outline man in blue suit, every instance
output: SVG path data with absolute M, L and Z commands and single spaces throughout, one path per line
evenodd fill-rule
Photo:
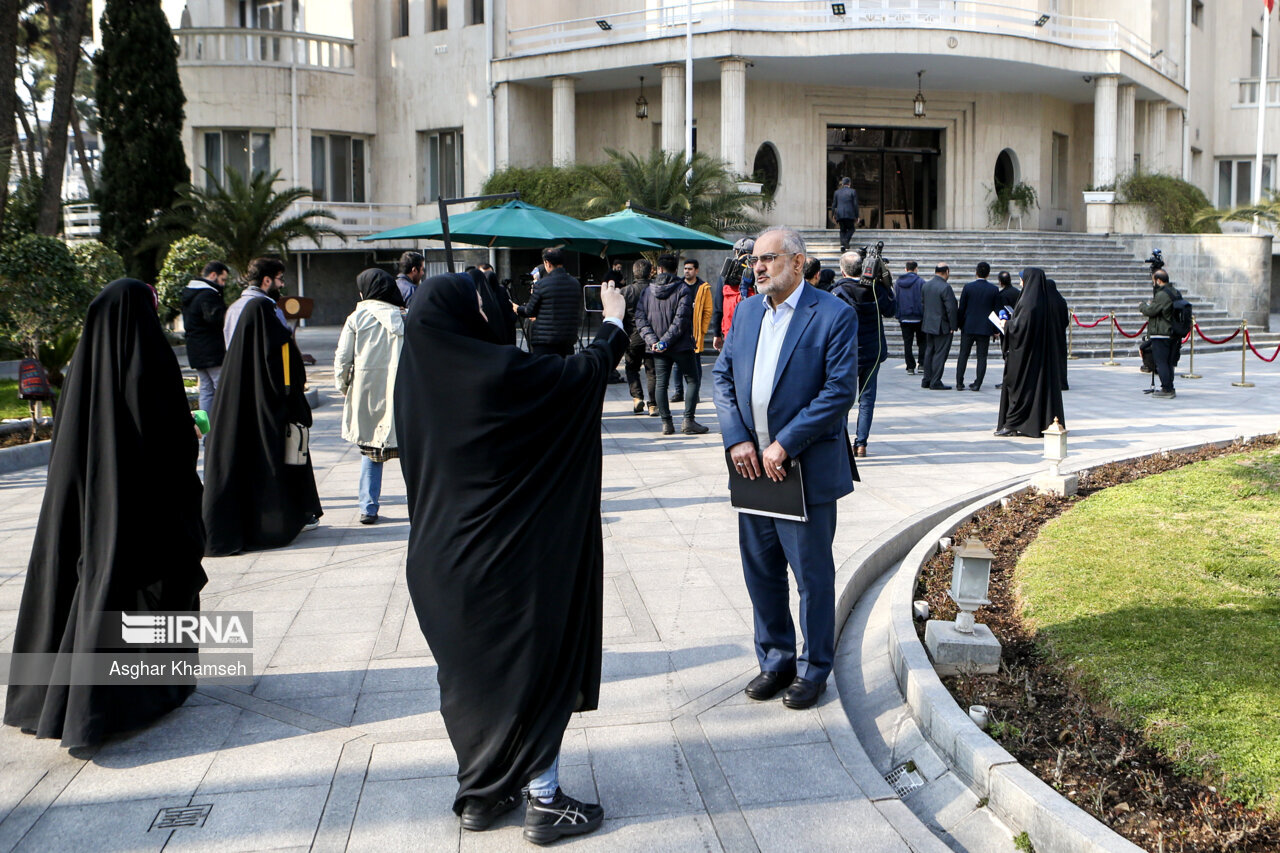
M 958 317 L 961 334 L 960 354 L 957 361 L 956 390 L 965 390 L 964 378 L 970 354 L 975 342 L 977 346 L 977 374 L 969 389 L 976 392 L 980 390 L 987 368 L 988 350 L 991 337 L 998 329 L 989 321 L 989 315 L 1000 307 L 1000 288 L 986 279 L 990 273 L 990 265 L 985 261 L 978 264 L 976 270 L 977 278 L 963 287 L 959 301 Z
M 795 457 L 801 465 L 808 520 L 804 522 L 741 513 L 739 517 L 740 550 L 746 583 L 753 606 L 755 643 L 761 671 L 744 690 L 751 699 L 766 700 L 784 691 L 783 703 L 794 710 L 814 706 L 824 689 L 834 658 L 834 562 L 832 553 L 837 499 L 851 492 L 857 475 L 846 424 L 857 388 L 857 318 L 854 311 L 834 296 L 805 284 L 801 275 L 806 258 L 804 240 L 790 228 L 770 228 L 757 239 L 751 261 L 759 294 L 742 303 L 735 312 L 733 329 L 714 368 L 715 400 L 725 447 L 733 465 L 750 480 L 764 475 L 779 483 L 789 474 L 784 462 Z M 788 563 L 797 580 L 804 647 L 797 657 L 795 628 L 789 609 Z

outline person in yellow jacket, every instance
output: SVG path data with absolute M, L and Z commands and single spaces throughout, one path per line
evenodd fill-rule
M 701 355 L 703 351 L 706 333 L 710 325 L 713 308 L 712 294 L 710 285 L 699 277 L 699 260 L 690 258 L 683 263 L 683 278 L 695 296 L 692 318 L 692 331 L 699 381 L 702 375 Z M 679 368 L 675 367 L 672 381 L 675 392 L 671 398 L 671 402 L 682 402 L 684 398 L 682 377 Z

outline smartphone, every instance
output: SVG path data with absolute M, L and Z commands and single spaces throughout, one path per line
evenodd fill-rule
M 604 309 L 601 294 L 601 285 L 589 284 L 583 286 L 584 305 L 584 309 L 589 312 L 603 313 Z

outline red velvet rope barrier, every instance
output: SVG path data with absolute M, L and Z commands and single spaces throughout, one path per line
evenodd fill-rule
M 1219 340 L 1208 337 L 1200 328 L 1197 322 L 1194 326 L 1194 331 L 1198 333 L 1203 340 L 1211 344 L 1218 345 L 1226 344 L 1235 338 L 1241 331 L 1239 327 L 1228 336 Z
M 1086 324 L 1081 322 L 1076 314 L 1073 311 L 1072 317 L 1076 324 L 1078 326 L 1082 328 L 1093 328 L 1108 319 L 1108 315 L 1104 315 L 1094 322 L 1090 324 Z
M 1253 344 L 1247 329 L 1245 329 L 1245 341 L 1249 348 L 1259 359 L 1269 363 L 1275 361 L 1280 354 L 1280 344 L 1277 345 L 1276 352 L 1269 358 L 1262 355 Z
M 1148 323 L 1144 322 L 1142 326 L 1135 332 L 1131 334 L 1127 332 L 1126 333 L 1112 314 L 1111 318 L 1116 330 L 1120 332 L 1121 335 L 1127 338 L 1135 338 L 1141 335 L 1143 331 L 1147 328 Z

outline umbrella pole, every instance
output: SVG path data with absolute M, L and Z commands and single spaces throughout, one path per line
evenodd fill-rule
M 445 250 L 447 270 L 451 273 L 455 272 L 455 265 L 452 245 L 450 235 L 448 221 L 448 208 L 447 203 L 443 196 L 438 196 L 438 201 L 442 234 Z

